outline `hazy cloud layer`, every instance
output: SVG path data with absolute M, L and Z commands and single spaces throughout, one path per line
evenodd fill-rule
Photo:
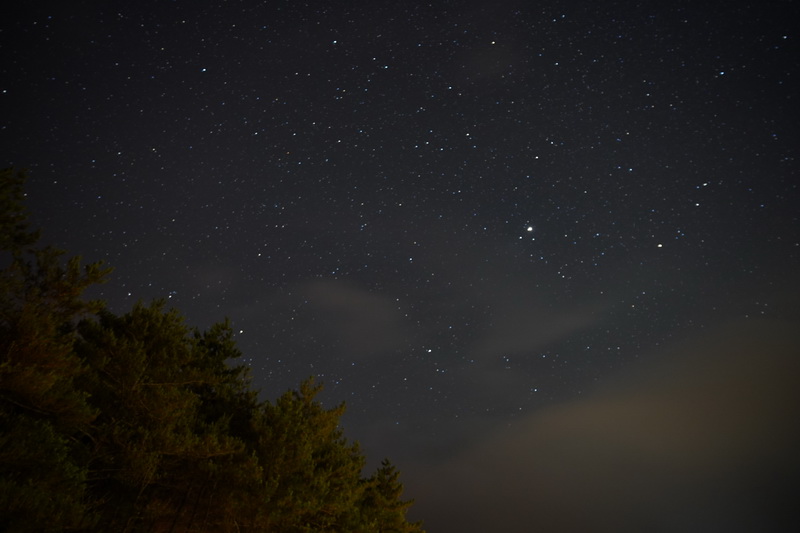
M 800 466 L 796 451 L 800 442 L 797 420 L 800 392 L 797 386 L 800 369 L 798 336 L 789 325 L 734 323 L 689 343 L 643 358 L 648 361 L 581 401 L 546 408 L 504 430 L 487 436 L 483 442 L 433 470 L 408 471 L 407 483 L 417 498 L 416 515 L 437 517 L 428 524 L 430 531 L 491 531 L 500 523 L 504 532 L 553 531 L 775 531 L 789 520 L 794 504 L 790 499 Z M 440 485 L 445 478 L 452 491 L 426 490 Z
M 599 309 L 591 306 L 554 308 L 538 307 L 529 303 L 522 303 L 518 305 L 508 304 L 497 307 L 493 321 L 475 348 L 475 356 L 529 354 L 579 331 L 595 325 L 600 321 Z
M 342 347 L 342 352 L 350 357 L 361 358 L 379 355 L 394 350 L 401 342 L 404 329 L 402 316 L 390 298 L 376 294 L 365 289 L 346 283 L 334 281 L 315 281 L 303 285 L 301 291 L 308 300 L 309 306 L 316 318 L 316 325 L 319 331 L 333 339 L 335 345 Z

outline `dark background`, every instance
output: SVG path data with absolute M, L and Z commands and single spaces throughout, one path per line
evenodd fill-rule
M 144 1 L 138 2 L 29 2 L 2 18 L 1 140 L 5 165 L 29 168 L 28 202 L 48 242 L 115 267 L 110 282 L 92 293 L 120 313 L 137 301 L 164 297 L 199 328 L 230 316 L 255 386 L 271 399 L 312 374 L 325 383 L 324 403 L 346 401 L 345 434 L 361 442 L 373 468 L 386 455 L 402 470 L 407 496 L 418 499 L 410 514 L 432 533 L 483 531 L 775 531 L 795 521 L 790 483 L 797 479 L 800 256 L 798 172 L 798 4 L 794 2 L 371 2 Z

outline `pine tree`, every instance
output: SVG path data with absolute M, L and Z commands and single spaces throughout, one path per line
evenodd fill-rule
M 413 533 L 422 532 L 421 523 L 410 523 L 406 521 L 405 515 L 409 507 L 413 504 L 413 500 L 402 501 L 403 487 L 399 480 L 399 472 L 388 459 L 384 459 L 380 467 L 366 482 L 363 495 L 360 504 L 366 522 L 370 527 L 370 531 L 385 533 Z
M 63 263 L 65 252 L 49 247 L 35 247 L 39 233 L 28 230 L 27 214 L 22 203 L 22 189 L 26 174 L 8 169 L 0 172 L 0 205 L 4 209 L 0 219 L 0 252 L 7 263 L 0 275 L 0 394 L 6 407 L 13 406 L 21 412 L 57 420 L 61 423 L 79 426 L 89 423 L 95 414 L 88 407 L 83 394 L 74 387 L 73 380 L 84 371 L 81 363 L 71 352 L 76 322 L 82 317 L 99 309 L 101 303 L 82 299 L 82 293 L 91 285 L 102 282 L 109 271 L 98 262 L 81 268 L 80 258 L 74 257 Z
M 86 287 L 103 280 L 108 271 L 98 263 L 81 268 L 79 257 L 63 261 L 64 252 L 50 247 L 37 247 L 39 232 L 30 230 L 23 201 L 24 173 L 8 169 L 0 171 L 0 256 L 5 264 L 0 274 L 0 437 L 0 529 L 7 531 L 56 531 L 80 525 L 90 520 L 85 514 L 83 481 L 86 474 L 81 458 L 82 449 L 73 443 L 86 433 L 96 414 L 87 401 L 85 392 L 76 387 L 75 382 L 86 370 L 81 362 L 72 352 L 76 323 L 81 317 L 98 309 L 100 303 L 84 301 L 81 296 Z
M 103 523 L 108 527 L 122 531 L 158 527 L 187 520 L 192 504 L 199 499 L 219 469 L 213 465 L 226 464 L 226 459 L 241 454 L 245 445 L 229 433 L 230 415 L 212 412 L 220 406 L 209 406 L 226 396 L 228 401 L 242 400 L 241 408 L 252 395 L 243 390 L 244 384 L 235 378 L 242 371 L 225 366 L 225 358 L 237 355 L 225 325 L 215 326 L 206 334 L 190 331 L 177 311 L 164 311 L 164 302 L 155 302 L 148 307 L 138 303 L 130 312 L 120 316 L 101 310 L 98 320 L 85 320 L 78 326 L 82 338 L 75 349 L 93 372 L 84 380 L 92 402 L 100 412 L 93 425 L 92 437 L 96 447 L 91 459 L 92 487 L 107 503 Z
M 310 379 L 302 383 L 299 391 L 288 391 L 273 403 L 265 402 L 254 419 L 257 438 L 254 451 L 264 471 L 257 523 L 267 531 L 301 532 L 345 530 L 359 495 L 360 474 L 364 461 L 357 444 L 348 443 L 338 425 L 344 409 L 343 405 L 326 411 L 315 398 L 322 388 Z

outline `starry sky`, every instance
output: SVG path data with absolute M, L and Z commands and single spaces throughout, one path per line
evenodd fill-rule
M 798 74 L 800 5 L 793 1 L 609 2 L 163 1 L 28 2 L 2 21 L 2 164 L 30 169 L 29 204 L 48 242 L 115 267 L 109 283 L 91 292 L 122 313 L 135 302 L 165 298 L 199 328 L 230 317 L 255 386 L 271 399 L 313 374 L 326 385 L 322 402 L 349 406 L 342 423 L 348 437 L 360 441 L 372 467 L 387 456 L 401 469 L 407 495 L 417 500 L 410 517 L 423 520 L 429 533 L 488 531 L 749 531 L 794 520 L 788 488 L 797 475 L 800 331 L 800 231 Z

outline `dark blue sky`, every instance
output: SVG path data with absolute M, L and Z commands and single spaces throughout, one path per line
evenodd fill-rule
M 798 172 L 798 5 L 792 2 L 221 2 L 37 2 L 2 23 L 3 164 L 30 168 L 29 203 L 49 242 L 116 267 L 110 281 L 95 292 L 121 313 L 138 300 L 167 298 L 199 327 L 230 316 L 256 385 L 270 399 L 312 374 L 326 383 L 325 402 L 347 402 L 347 436 L 361 442 L 373 466 L 386 455 L 403 471 L 408 496 L 418 498 L 412 512 L 432 533 L 493 531 L 734 531 L 779 523 L 790 506 L 782 497 L 786 481 L 798 473 L 795 390 L 800 256 Z M 622 511 L 633 500 L 638 512 Z

